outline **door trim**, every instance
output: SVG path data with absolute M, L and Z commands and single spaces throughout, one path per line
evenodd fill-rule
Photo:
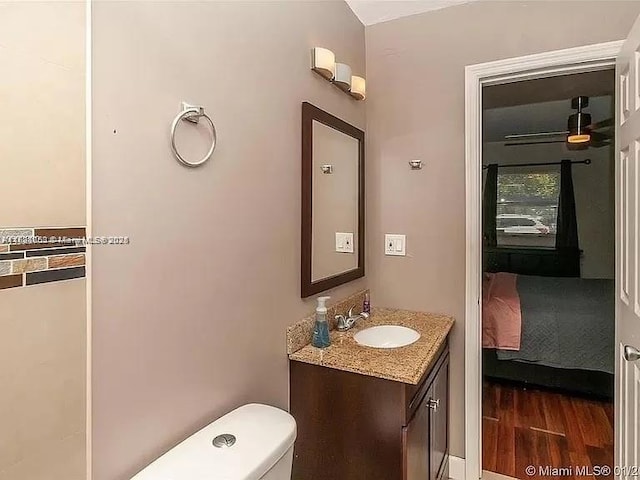
M 481 418 L 482 398 L 481 394 L 482 384 L 481 312 L 482 258 L 482 167 L 482 87 L 523 80 L 578 73 L 613 68 L 624 41 L 613 41 L 604 43 L 546 52 L 537 54 L 466 66 L 465 71 L 465 166 L 466 220 L 465 341 L 465 478 L 471 480 L 479 479 L 482 475 L 482 431 Z M 616 328 L 616 346 L 618 341 Z
M 93 234 L 92 195 L 92 143 L 93 139 L 92 134 L 93 107 L 92 98 L 92 43 L 93 39 L 92 24 L 92 14 L 93 0 L 85 0 L 85 120 L 85 190 L 86 238 L 91 238 Z M 87 479 L 93 479 L 93 470 L 92 403 L 93 394 L 92 381 L 92 347 L 93 343 L 92 322 L 92 290 L 93 268 L 93 245 L 87 241 L 85 257 L 86 279 L 85 287 L 86 309 L 86 320 L 85 399 L 85 469 Z

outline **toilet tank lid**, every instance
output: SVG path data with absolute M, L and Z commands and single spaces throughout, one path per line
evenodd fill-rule
M 272 468 L 292 446 L 296 437 L 296 423 L 292 416 L 286 412 L 274 407 L 258 404 L 249 404 L 238 408 L 220 418 L 194 434 L 170 450 L 133 477 L 132 480 L 258 480 Z M 235 438 L 235 442 L 232 446 L 220 448 L 214 447 L 213 439 L 222 434 L 232 434 Z

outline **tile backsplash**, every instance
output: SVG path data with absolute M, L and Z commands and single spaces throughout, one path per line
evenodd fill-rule
M 69 228 L 0 228 L 0 289 L 4 289 L 84 277 L 85 273 L 85 239 L 86 231 L 85 227 L 71 227 Z

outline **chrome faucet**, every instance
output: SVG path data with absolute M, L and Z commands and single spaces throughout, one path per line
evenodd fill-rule
M 346 331 L 352 328 L 355 324 L 357 320 L 362 319 L 369 319 L 369 314 L 365 312 L 360 313 L 355 315 L 353 313 L 355 306 L 352 306 L 349 310 L 346 316 L 341 314 L 335 316 L 335 320 L 337 321 L 337 327 L 336 327 L 338 331 Z

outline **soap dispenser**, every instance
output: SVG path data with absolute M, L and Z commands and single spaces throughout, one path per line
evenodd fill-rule
M 312 340 L 312 346 L 320 348 L 327 348 L 331 343 L 329 332 L 329 326 L 327 320 L 327 315 L 326 301 L 330 299 L 329 295 L 317 298 L 316 318 L 315 323 Z

